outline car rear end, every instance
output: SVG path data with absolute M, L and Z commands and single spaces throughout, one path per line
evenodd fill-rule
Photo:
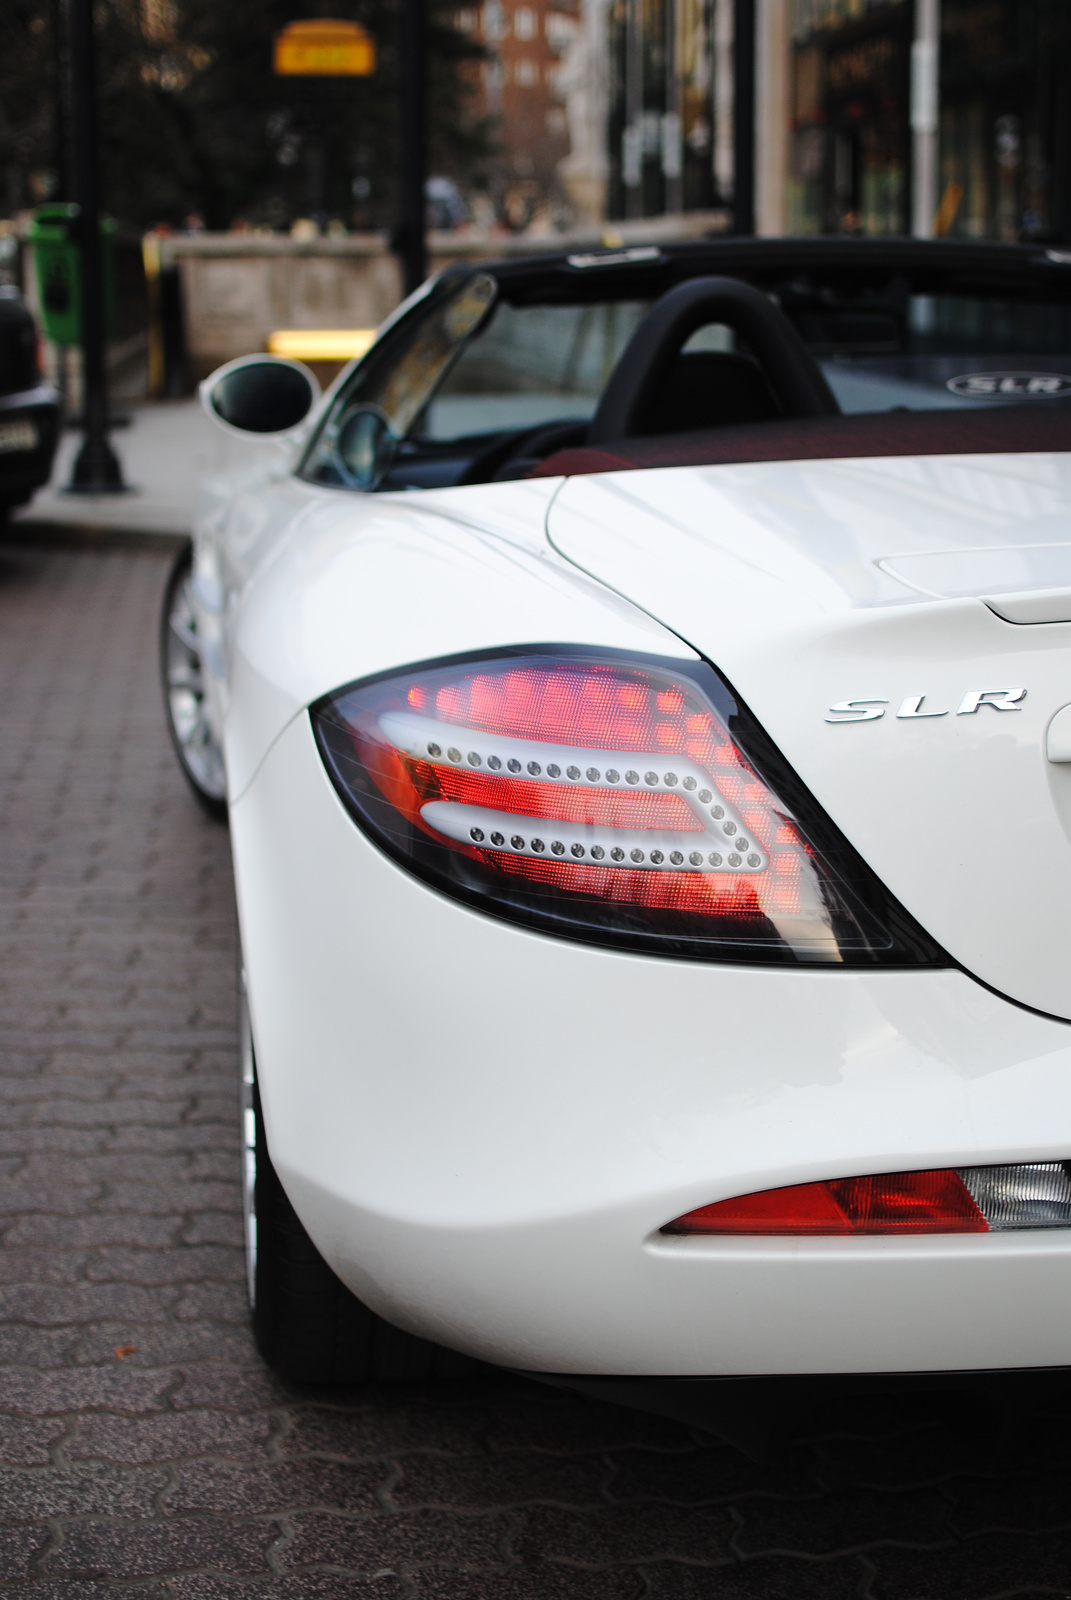
M 60 413 L 56 392 L 42 382 L 37 335 L 33 321 L 16 289 L 0 286 L 0 514 L 29 501 L 36 489 L 48 482 L 59 435 Z
M 361 1299 L 399 1327 L 486 1359 L 547 1374 L 670 1379 L 757 1375 L 912 1373 L 1071 1364 L 1071 1006 L 1067 991 L 1068 761 L 1048 734 L 1064 704 L 1071 617 L 1071 326 L 1065 261 L 905 248 L 898 263 L 841 251 L 831 266 L 782 241 L 769 258 L 847 416 L 718 427 L 545 462 L 545 480 L 326 503 L 246 592 L 235 638 L 231 830 L 268 1138 L 283 1182 L 320 1252 Z M 454 398 L 487 405 L 486 376 L 457 365 Z M 642 728 L 617 713 L 648 694 L 654 709 Z

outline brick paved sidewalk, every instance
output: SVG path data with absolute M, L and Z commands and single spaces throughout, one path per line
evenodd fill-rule
M 454 1386 L 408 1385 L 328 1397 L 288 1392 L 263 1369 L 247 1335 L 240 1254 L 234 1023 L 234 929 L 226 831 L 203 818 L 183 787 L 165 738 L 155 679 L 155 624 L 166 564 L 155 553 L 51 553 L 0 547 L 0 1229 L 0 1595 L 81 1600 L 124 1588 L 185 1600 L 409 1600 L 843 1600 L 976 1600 L 1071 1593 L 1071 1485 L 1065 1440 L 1071 1406 L 1054 1380 L 1009 1425 L 923 1397 L 842 1401 L 769 1468 L 681 1427 L 493 1374 Z

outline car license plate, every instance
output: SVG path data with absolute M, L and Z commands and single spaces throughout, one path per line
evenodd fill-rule
M 10 421 L 0 421 L 0 453 L 34 450 L 38 444 L 38 431 L 35 423 L 27 419 L 19 419 Z

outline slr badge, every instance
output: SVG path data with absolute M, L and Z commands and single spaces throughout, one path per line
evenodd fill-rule
M 967 690 L 956 711 L 956 715 L 976 714 L 982 706 L 988 706 L 999 712 L 1019 711 L 1028 692 L 1025 688 Z M 846 700 L 830 705 L 825 721 L 833 723 L 870 721 L 882 718 L 889 703 L 886 698 L 873 697 Z M 902 700 L 895 714 L 897 719 L 912 719 L 947 716 L 948 709 L 929 708 L 926 704 L 926 694 L 908 696 Z
M 1062 398 L 1071 393 L 1071 377 L 1064 374 L 1012 371 L 996 371 L 962 374 L 948 379 L 945 387 L 955 394 L 974 399 L 1008 400 Z

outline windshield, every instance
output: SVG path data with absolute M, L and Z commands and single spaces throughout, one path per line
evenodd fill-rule
M 356 413 L 372 411 L 390 436 L 400 441 L 408 434 L 468 340 L 489 314 L 497 294 L 497 286 L 490 274 L 480 273 L 468 280 L 426 314 L 410 319 L 392 343 L 386 360 L 374 358 L 360 364 L 334 403 L 306 464 L 306 474 L 319 481 L 365 487 L 360 470 L 353 470 L 349 441 L 356 439 L 362 448 L 365 436 L 348 424 L 359 420 Z
M 523 280 L 476 269 L 446 279 L 377 343 L 337 394 L 300 470 L 319 484 L 368 490 L 445 487 L 523 477 L 554 453 L 583 446 L 608 381 L 643 318 L 673 280 L 645 282 L 642 296 L 607 277 L 602 280 Z M 936 292 L 942 280 L 931 270 L 920 293 L 906 275 L 874 276 L 872 257 L 859 273 L 807 270 L 757 284 L 784 311 L 823 372 L 844 415 L 914 411 L 985 411 L 995 404 L 1058 410 L 1071 406 L 1071 305 L 1047 300 L 1018 285 L 1003 294 Z M 639 435 L 704 433 L 780 419 L 776 381 L 726 325 L 700 327 L 665 365 L 646 407 Z
M 338 396 L 307 459 L 303 474 L 320 483 L 364 488 L 373 483 L 366 461 L 369 445 L 367 410 L 375 411 L 382 440 L 388 433 L 394 444 L 392 487 L 401 471 L 413 487 L 455 481 L 452 456 L 441 451 L 457 441 L 521 433 L 549 425 L 585 424 L 592 416 L 614 366 L 649 306 L 645 301 L 613 301 L 584 304 L 514 306 L 498 298 L 493 277 L 479 274 L 413 323 L 407 336 L 393 343 L 385 360 L 362 362 Z M 430 449 L 433 455 L 418 469 L 413 458 Z
M 593 415 L 600 396 L 619 357 L 648 306 L 638 301 L 581 305 L 516 307 L 501 302 L 477 338 L 471 341 L 437 391 L 421 421 L 420 431 L 431 440 L 448 440 L 496 430 L 533 427 L 553 421 L 588 420 Z

